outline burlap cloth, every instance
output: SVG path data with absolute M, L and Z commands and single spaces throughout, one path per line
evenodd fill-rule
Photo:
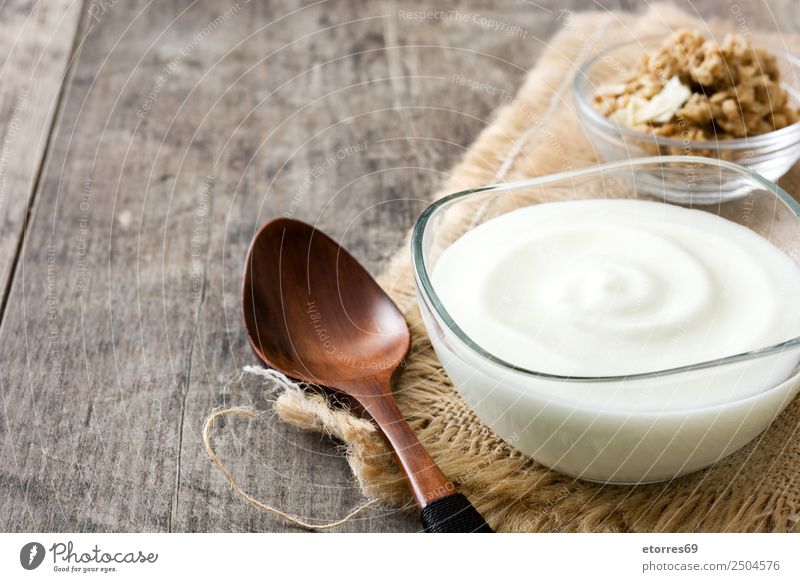
M 580 481 L 549 470 L 511 448 L 478 419 L 457 394 L 435 356 L 423 326 L 416 300 L 408 245 L 403 247 L 380 280 L 382 285 L 402 309 L 412 330 L 413 344 L 406 368 L 396 385 L 397 402 L 417 434 L 444 471 L 469 498 L 497 532 L 600 531 L 798 531 L 800 520 L 800 399 L 795 399 L 766 432 L 741 450 L 707 469 L 670 482 L 638 486 L 609 486 Z M 492 124 L 485 129 L 436 196 L 491 183 L 557 172 L 598 162 L 595 154 L 578 125 L 571 94 L 571 84 L 578 66 L 604 48 L 627 39 L 666 33 L 686 25 L 720 33 L 721 28 L 732 28 L 736 23 L 702 23 L 671 7 L 656 5 L 641 15 L 612 12 L 563 14 L 562 27 L 531 72 L 513 102 L 498 111 Z M 286 421 L 304 429 L 319 430 L 344 442 L 348 461 L 366 497 L 413 507 L 406 485 L 374 425 L 335 406 L 314 391 L 285 390 L 275 401 L 276 412 Z M 464 224 L 449 224 L 456 235 Z M 786 39 L 789 46 L 799 46 L 795 39 Z

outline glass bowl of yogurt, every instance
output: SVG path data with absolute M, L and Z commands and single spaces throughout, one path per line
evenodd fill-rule
M 629 484 L 667 480 L 705 467 L 743 447 L 768 426 L 800 390 L 800 248 L 800 205 L 778 186 L 736 164 L 709 158 L 667 156 L 635 159 L 457 193 L 436 201 L 420 216 L 412 235 L 412 254 L 419 304 L 433 347 L 457 390 L 479 417 L 511 446 L 558 472 L 593 481 Z M 714 206 L 673 203 L 655 188 L 654 176 L 661 176 L 661 189 L 670 189 L 675 181 L 688 180 L 687 167 L 696 179 L 739 188 L 743 196 Z M 644 175 L 649 186 L 643 192 L 636 186 Z

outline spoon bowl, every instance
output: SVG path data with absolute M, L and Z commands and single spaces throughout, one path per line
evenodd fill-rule
M 244 317 L 252 347 L 262 361 L 294 378 L 347 391 L 363 388 L 363 380 L 373 376 L 391 376 L 405 358 L 410 345 L 410 335 L 405 319 L 393 302 L 354 258 L 326 235 L 302 222 L 288 219 L 279 219 L 266 224 L 254 239 L 248 257 L 243 290 Z

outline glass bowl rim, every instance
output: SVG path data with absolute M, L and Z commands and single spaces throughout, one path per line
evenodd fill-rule
M 611 132 L 626 137 L 667 147 L 678 147 L 687 149 L 714 149 L 721 151 L 752 149 L 771 144 L 794 133 L 800 134 L 800 120 L 780 129 L 751 137 L 737 138 L 726 140 L 685 140 L 681 138 L 664 137 L 646 133 L 612 122 L 594 107 L 583 89 L 588 79 L 588 72 L 596 63 L 622 47 L 633 45 L 640 46 L 647 41 L 664 40 L 658 36 L 649 36 L 633 41 L 627 41 L 615 44 L 600 52 L 580 66 L 573 82 L 573 97 L 579 111 L 591 121 L 607 132 Z M 800 58 L 786 51 L 775 51 L 778 56 L 785 59 L 800 69 Z M 796 93 L 800 94 L 800 88 L 795 88 Z M 782 85 L 788 85 L 782 80 Z
M 432 217 L 451 203 L 470 196 L 490 192 L 499 192 L 542 185 L 628 167 L 670 163 L 698 163 L 734 171 L 772 192 L 794 213 L 796 219 L 800 221 L 800 204 L 778 185 L 738 164 L 716 159 L 697 156 L 651 156 L 601 164 L 518 181 L 494 184 L 466 190 L 447 195 L 431 203 L 422 213 L 413 227 L 411 239 L 411 252 L 412 266 L 418 289 L 423 296 L 419 299 L 429 302 L 434 312 L 465 346 L 478 356 L 506 369 L 530 376 L 564 382 L 598 383 L 603 382 L 632 381 L 691 372 L 754 359 L 778 353 L 800 345 L 800 336 L 762 348 L 698 363 L 642 373 L 606 376 L 568 376 L 541 372 L 512 364 L 486 350 L 470 338 L 453 319 L 442 303 L 431 282 L 423 250 L 423 238 Z

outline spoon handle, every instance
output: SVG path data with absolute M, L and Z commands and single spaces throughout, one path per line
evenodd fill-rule
M 359 398 L 362 404 L 382 430 L 406 476 L 417 503 L 421 509 L 421 520 L 426 532 L 435 533 L 492 533 L 491 529 L 465 496 L 455 492 L 455 486 L 444 474 L 408 425 L 390 392 Z
M 432 533 L 493 533 L 493 531 L 474 507 L 465 496 L 459 493 L 455 493 L 446 497 L 437 500 L 424 507 L 421 511 L 421 519 L 425 532 Z

